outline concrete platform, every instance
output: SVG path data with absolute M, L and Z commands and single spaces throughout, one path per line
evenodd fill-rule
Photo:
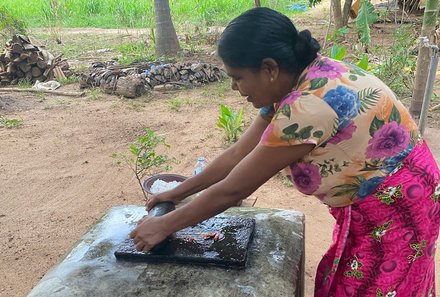
M 169 296 L 197 297 L 252 296 L 287 296 L 303 296 L 304 258 L 304 215 L 299 212 L 276 209 L 265 209 L 240 207 L 228 210 L 221 215 L 254 218 L 256 222 L 255 233 L 250 249 L 248 264 L 245 270 L 230 270 L 223 268 L 176 264 L 153 264 L 117 261 L 114 255 L 115 247 L 127 238 L 135 223 L 146 214 L 143 206 L 119 206 L 112 209 L 96 224 L 89 230 L 59 264 L 54 267 L 45 275 L 27 297 L 31 297 L 110 296 L 152 296 L 156 297 Z

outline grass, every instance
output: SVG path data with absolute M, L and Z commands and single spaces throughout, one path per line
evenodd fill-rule
M 111 28 L 154 28 L 154 9 L 152 0 L 32 0 L 2 0 L 2 5 L 16 18 L 25 22 L 30 28 L 47 27 L 88 27 Z M 246 10 L 253 7 L 254 1 L 248 0 L 244 1 L 228 0 L 170 0 L 170 6 L 175 24 L 221 25 L 225 25 L 234 17 Z M 307 4 L 307 1 L 301 0 L 294 2 L 287 0 L 262 0 L 262 5 L 275 9 L 288 15 L 293 15 L 298 13 L 288 9 L 289 5 L 296 3 Z
M 9 129 L 15 128 L 19 128 L 23 126 L 23 121 L 19 119 L 11 119 L 3 117 L 0 117 L 0 128 L 4 128 L 2 127 Z

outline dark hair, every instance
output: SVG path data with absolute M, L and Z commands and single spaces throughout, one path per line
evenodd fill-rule
M 218 44 L 218 54 L 225 64 L 232 67 L 245 68 L 260 69 L 262 60 L 266 58 L 272 58 L 279 64 L 280 68 L 290 73 L 298 73 L 305 69 L 316 57 L 320 49 L 320 45 L 311 35 L 310 31 L 306 30 L 298 32 L 294 25 L 288 17 L 278 12 L 268 8 L 260 7 L 248 10 L 230 22 L 222 34 Z

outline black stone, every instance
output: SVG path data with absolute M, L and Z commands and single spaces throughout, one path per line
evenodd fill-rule
M 217 266 L 235 269 L 244 269 L 248 258 L 248 250 L 253 236 L 255 225 L 255 220 L 248 218 L 216 216 L 201 223 L 195 226 L 186 228 L 174 234 L 173 238 L 168 238 L 166 243 L 162 249 L 154 252 L 142 252 L 136 250 L 131 239 L 124 240 L 116 249 L 115 255 L 118 260 L 141 261 L 151 263 L 175 263 L 190 264 L 208 266 Z M 205 239 L 204 235 L 211 234 L 214 232 L 220 232 L 220 237 L 217 241 L 213 238 Z

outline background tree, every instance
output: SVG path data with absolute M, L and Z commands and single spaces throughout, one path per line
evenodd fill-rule
M 156 45 L 156 54 L 158 57 L 162 56 L 173 55 L 177 54 L 180 50 L 180 46 L 178 41 L 176 32 L 172 21 L 170 9 L 168 0 L 154 0 L 154 5 L 156 25 L 156 30 L 155 39 Z
M 342 1 L 340 0 L 331 0 L 330 5 L 331 3 L 331 10 L 333 17 L 332 16 L 334 23 L 334 31 L 335 31 L 345 26 L 347 26 L 351 7 L 353 2 L 352 0 L 345 0 L 342 8 Z M 320 1 L 322 0 L 309 0 L 309 2 L 310 6 L 314 6 L 322 2 Z
M 261 7 L 261 5 L 260 0 L 255 0 L 255 7 Z
M 422 106 L 428 73 L 429 69 L 431 49 L 426 47 L 419 47 L 419 53 L 417 59 L 417 65 L 415 79 L 415 87 L 413 92 L 412 99 L 410 107 L 410 112 L 413 117 L 419 118 Z M 421 38 L 427 36 L 431 44 L 434 43 L 434 38 L 436 22 L 438 18 L 439 4 L 439 0 L 427 0 L 427 1 L 424 13 L 422 29 L 420 34 Z

